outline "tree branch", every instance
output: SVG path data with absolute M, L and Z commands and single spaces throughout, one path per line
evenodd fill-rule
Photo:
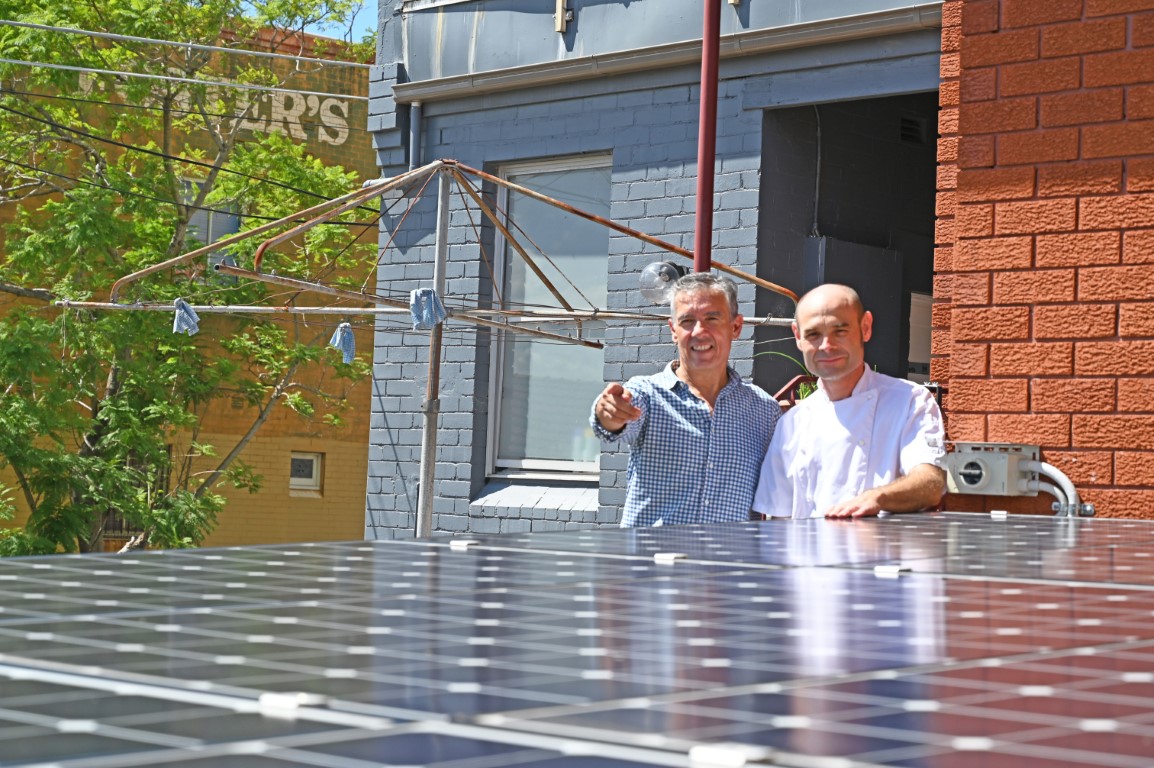
M 4 282 L 0 282 L 0 292 L 6 293 L 25 298 L 39 299 L 45 301 L 52 301 L 56 298 L 49 290 L 41 288 L 27 288 Z
M 38 510 L 38 500 L 33 493 L 29 483 L 24 473 L 19 467 L 13 466 L 12 468 L 22 492 L 29 507 L 30 519 L 35 516 Z
M 254 437 L 271 413 L 281 396 L 292 383 L 292 379 L 300 364 L 292 364 L 282 375 L 274 387 L 266 402 L 262 406 L 256 418 L 235 445 L 197 489 L 194 494 L 196 498 L 200 498 L 218 482 L 220 478 L 231 464 L 241 453 L 247 444 Z

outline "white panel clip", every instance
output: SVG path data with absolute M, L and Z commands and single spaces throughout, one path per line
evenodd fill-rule
M 265 693 L 260 695 L 258 702 L 261 708 L 291 710 L 303 707 L 323 707 L 328 705 L 328 697 L 320 694 L 301 692 L 293 693 Z
M 699 744 L 690 748 L 688 755 L 690 768 L 740 768 L 753 765 L 769 765 L 773 760 L 775 749 L 739 743 L 722 743 Z

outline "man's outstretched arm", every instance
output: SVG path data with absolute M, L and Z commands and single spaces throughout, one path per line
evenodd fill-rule
M 619 383 L 611 383 L 600 394 L 594 404 L 593 415 L 599 425 L 608 432 L 613 433 L 621 431 L 628 423 L 636 420 L 642 416 L 642 410 L 632 403 L 633 395 Z
M 844 518 L 877 516 L 880 511 L 899 512 L 912 512 L 935 506 L 940 500 L 945 489 L 945 470 L 932 464 L 918 464 L 906 475 L 884 486 L 866 491 L 851 499 L 833 506 L 824 513 L 826 518 Z

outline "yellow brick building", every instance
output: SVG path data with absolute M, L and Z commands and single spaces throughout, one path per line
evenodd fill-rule
M 367 379 L 351 387 L 342 427 L 334 429 L 319 419 L 307 420 L 279 405 L 239 457 L 263 478 L 259 492 L 251 493 L 220 482 L 213 490 L 228 500 L 204 546 L 223 546 L 300 541 L 359 539 L 363 537 L 366 481 L 370 383 Z M 287 134 L 323 162 L 357 172 L 361 181 L 378 174 L 367 124 L 368 67 L 280 60 L 271 65 L 283 72 L 292 67 L 289 89 L 309 93 L 301 96 L 287 91 L 253 95 L 253 116 L 241 126 L 248 135 L 277 131 Z M 217 401 L 205 416 L 197 441 L 214 445 L 218 457 L 229 453 L 255 418 L 256 411 L 238 400 Z M 333 51 L 339 42 L 308 37 L 283 37 L 279 52 L 297 55 L 310 50 Z M 356 334 L 358 357 L 372 361 L 372 332 L 366 323 Z M 350 239 L 369 244 L 376 243 L 377 227 L 350 228 Z M 106 535 L 105 550 L 118 550 L 132 531 L 111 531 Z M 23 525 L 28 511 L 17 493 L 17 517 L 12 524 Z M 0 294 L 0 313 L 24 300 Z M 174 436 L 173 451 L 184 450 L 189 436 Z M 218 460 L 201 459 L 196 471 L 210 471 Z M 0 470 L 0 483 L 16 487 L 6 471 Z M 333 325 L 339 318 L 325 317 L 313 325 Z M 0 221 L 10 221 L 10 213 L 0 209 Z M 214 316 L 206 324 L 228 321 Z

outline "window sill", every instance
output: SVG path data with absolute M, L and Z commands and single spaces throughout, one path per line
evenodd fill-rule
M 517 482 L 526 481 L 540 482 L 594 484 L 599 481 L 599 472 L 564 472 L 541 470 L 517 469 L 503 469 L 491 473 L 488 478 L 488 482 L 513 481 Z
M 599 505 L 599 488 L 595 482 L 545 483 L 511 479 L 504 477 L 489 479 L 479 496 L 470 503 L 471 512 L 484 515 L 503 514 L 507 511 L 517 510 L 517 516 L 532 517 L 525 510 L 550 510 L 563 511 L 566 517 L 595 515 Z
M 323 494 L 320 490 L 302 489 L 293 489 L 289 488 L 289 497 L 306 498 L 323 498 Z

